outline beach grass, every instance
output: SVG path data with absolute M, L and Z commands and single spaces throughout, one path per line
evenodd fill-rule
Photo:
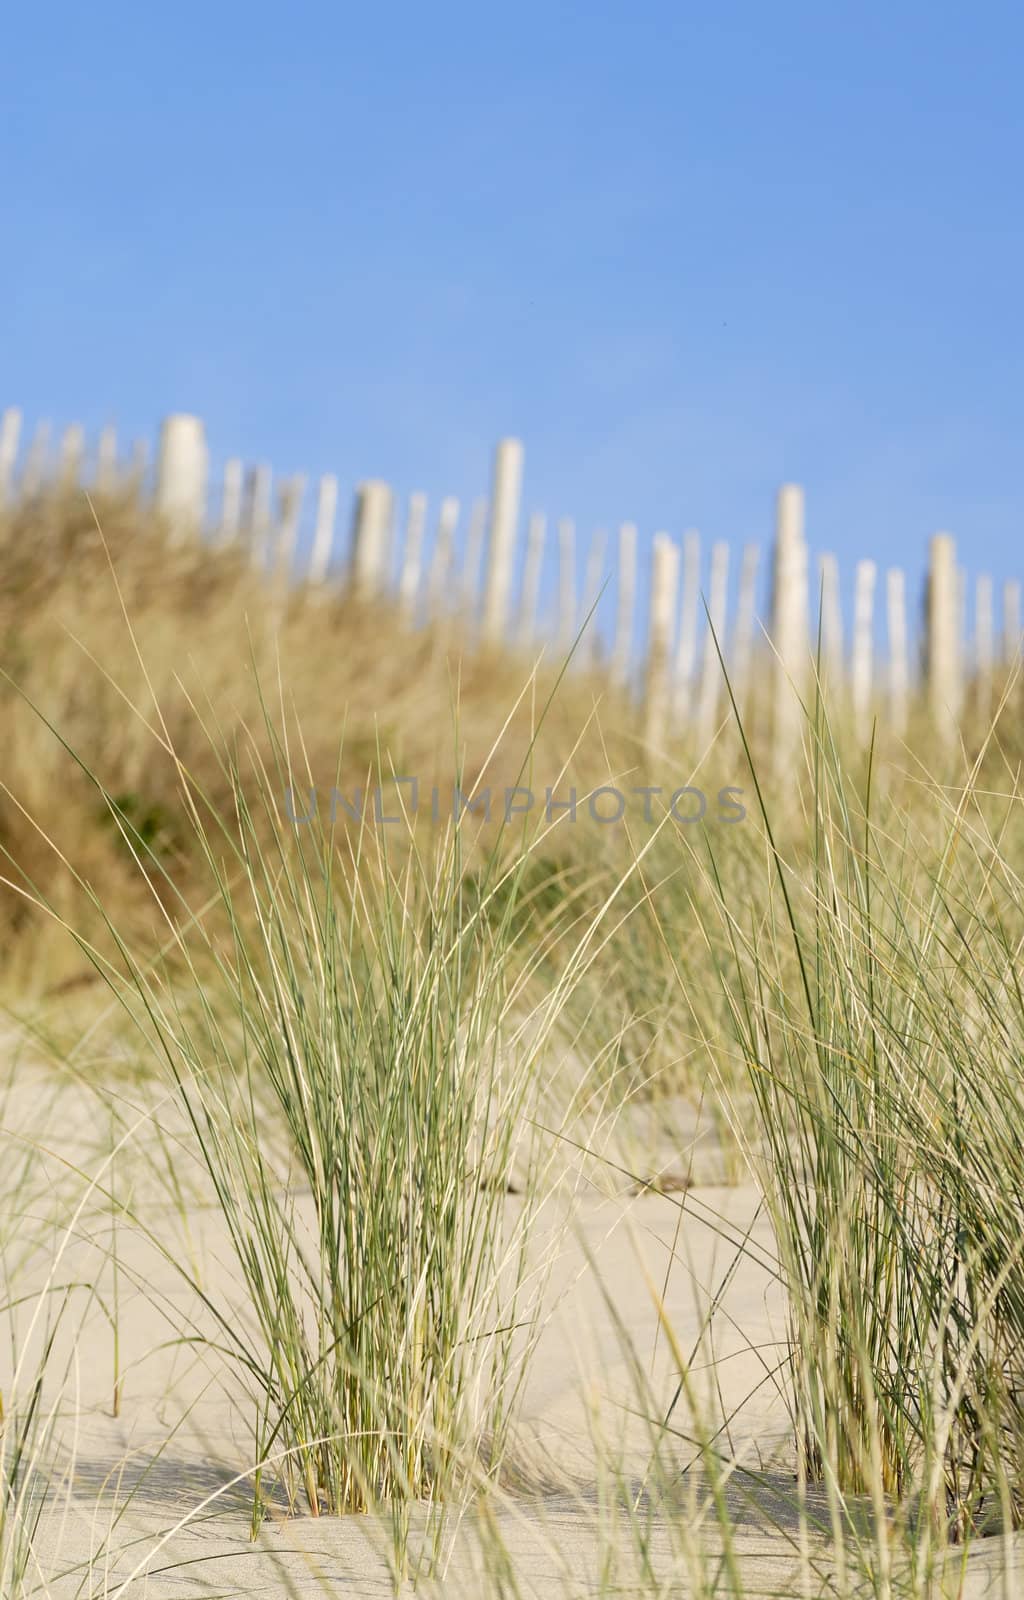
M 538 1216 L 553 1194 L 601 1171 L 642 1193 L 645 1178 L 610 1166 L 588 1133 L 638 1101 L 699 1103 L 771 1220 L 772 1251 L 732 1234 L 735 1268 L 769 1270 L 787 1305 L 785 1349 L 775 1377 L 789 1416 L 787 1534 L 803 1551 L 802 1592 L 926 1595 L 948 1581 L 950 1552 L 1013 1533 L 1024 1518 L 1024 897 L 1018 682 L 1009 674 L 993 717 L 966 721 L 958 747 L 937 746 L 921 716 L 900 744 L 881 728 L 863 742 L 839 699 L 816 684 L 805 707 L 800 751 L 784 781 L 770 771 L 763 728 L 731 706 L 710 751 L 681 740 L 655 774 L 623 707 L 570 663 L 523 664 L 511 692 L 495 660 L 469 654 L 456 634 L 407 635 L 393 616 L 299 593 L 274 617 L 235 556 L 167 551 L 131 506 L 54 506 L 5 519 L 0 545 L 19 549 L 17 602 L 4 612 L 4 703 L 17 737 L 0 820 L 7 989 L 13 1023 L 66 1061 L 84 1029 L 109 1036 L 137 1079 L 170 1096 L 180 1121 L 158 1150 L 168 1194 L 188 1165 L 221 1224 L 232 1268 L 221 1283 L 180 1251 L 173 1264 L 202 1303 L 208 1357 L 223 1366 L 248 1417 L 253 1534 L 281 1492 L 292 1515 L 390 1517 L 399 1582 L 417 1507 L 477 1506 L 488 1541 L 487 1593 L 518 1592 L 501 1522 L 519 1400 L 538 1337 L 550 1256 L 537 1260 Z M 654 1286 L 647 1283 L 658 1344 L 674 1354 L 672 1421 L 612 1294 L 636 1412 L 650 1421 L 643 1493 L 625 1459 L 595 1440 L 601 1592 L 614 1593 L 620 1563 L 636 1593 L 744 1593 L 735 1490 L 752 1468 L 732 1455 Z M 2 1433 L 6 1594 L 23 1592 L 52 1433 L 33 1373 L 6 1396 Z M 482 793 L 519 784 L 564 795 L 659 777 L 660 796 L 616 827 L 580 824 L 567 808 L 485 816 Z M 743 818 L 682 823 L 665 797 L 685 784 L 742 795 Z M 413 771 L 423 792 L 445 774 L 474 804 L 437 817 L 409 804 Z M 29 516 L 75 563 L 75 586 L 55 559 L 37 571 L 20 541 Z M 123 1240 L 149 1227 L 107 1176 L 93 1190 Z M 726 1228 L 681 1185 L 679 1226 Z M 332 695 L 330 641 L 344 646 Z M 714 1558 L 692 1529 L 714 1525 Z M 112 1086 L 91 1086 L 110 1117 Z

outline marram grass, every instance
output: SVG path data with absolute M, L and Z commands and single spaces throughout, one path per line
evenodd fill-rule
M 819 702 L 807 707 L 803 764 L 783 792 L 762 780 L 759 752 L 733 730 L 750 821 L 729 832 L 556 830 L 469 838 L 470 817 L 427 840 L 415 826 L 336 835 L 323 814 L 301 830 L 282 813 L 284 789 L 324 783 L 325 728 L 317 729 L 316 767 L 285 717 L 227 718 L 212 738 L 185 696 L 167 720 L 146 672 L 132 711 L 107 679 L 105 770 L 75 759 L 56 715 L 38 720 L 50 775 L 67 771 L 105 819 L 96 858 L 111 876 L 58 866 L 104 931 L 103 950 L 79 930 L 79 944 L 140 1024 L 153 1060 L 170 1076 L 229 1239 L 236 1282 L 204 1287 L 217 1348 L 248 1387 L 255 1437 L 257 1519 L 278 1474 L 294 1508 L 320 1514 L 444 1499 L 463 1483 L 494 1494 L 534 1328 L 537 1283 L 527 1275 L 529 1229 L 538 1197 L 534 1119 L 544 1045 L 558 1031 L 572 1039 L 584 1074 L 616 1040 L 656 1086 L 699 1086 L 745 1152 L 769 1205 L 789 1308 L 788 1384 L 796 1490 L 821 1484 L 836 1553 L 848 1546 L 856 1496 L 870 1500 L 877 1528 L 900 1530 L 902 1574 L 880 1533 L 865 1586 L 873 1593 L 925 1593 L 944 1541 L 1017 1526 L 1024 1518 L 1024 991 L 1024 805 L 1006 713 L 934 775 L 912 749 L 859 748 Z M 722 1481 L 739 1476 L 716 1435 L 693 1425 L 700 1450 L 717 1453 L 701 1514 L 726 1534 L 718 1567 L 689 1538 L 670 1579 L 648 1562 L 636 1593 L 663 1593 L 681 1575 L 699 1592 L 743 1592 Z M 50 794 L 52 828 L 8 808 L 10 895 L 65 933 L 76 924 L 64 895 L 33 888 L 31 856 L 51 851 L 61 818 Z M 604 1492 L 644 1565 L 650 1507 L 608 1460 Z M 413 693 L 360 761 L 384 770 L 411 726 Z M 652 1471 L 661 1515 L 671 1515 L 672 1441 L 652 1421 Z M 132 806 L 154 738 L 175 804 Z M 164 932 L 161 954 L 122 910 L 130 876 Z M 66 651 L 53 695 L 74 713 L 79 685 Z M 854 1593 L 861 1583 L 845 1568 L 821 1592 Z M 511 1593 L 513 1580 L 495 1546 L 493 1588 Z M 433 701 L 418 746 L 442 737 Z M 637 1355 L 638 1402 L 658 1416 Z M 223 657 L 209 694 L 214 705 L 232 664 Z

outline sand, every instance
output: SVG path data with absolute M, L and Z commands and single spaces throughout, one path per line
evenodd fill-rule
M 426 1506 L 412 1512 L 410 1551 L 432 1548 L 434 1573 L 421 1587 L 444 1595 L 641 1593 L 636 1544 L 624 1519 L 609 1511 L 608 1462 L 615 1462 L 642 1507 L 654 1418 L 687 1432 L 677 1361 L 664 1330 L 670 1324 L 706 1420 L 730 1418 L 722 1449 L 738 1463 L 726 1490 L 746 1593 L 812 1592 L 836 1566 L 825 1531 L 802 1534 L 795 1511 L 793 1448 L 780 1372 L 785 1352 L 785 1298 L 769 1267 L 774 1241 L 755 1186 L 721 1182 L 730 1162 L 690 1107 L 643 1112 L 611 1151 L 624 1171 L 553 1193 L 536 1227 L 537 1260 L 553 1261 L 543 1297 L 543 1326 L 525 1384 L 508 1482 L 485 1523 L 473 1507 L 441 1527 Z M 9 1154 L 37 1141 L 30 1173 L 15 1197 L 32 1219 L 14 1231 L 27 1256 L 8 1260 L 22 1290 L 40 1286 L 59 1249 L 61 1281 L 99 1276 L 102 1301 L 76 1302 L 50 1371 L 68 1369 L 58 1400 L 68 1479 L 43 1511 L 36 1543 L 40 1592 L 64 1596 L 376 1596 L 394 1592 L 387 1525 L 377 1519 L 288 1517 L 280 1507 L 251 1542 L 246 1467 L 252 1457 L 250 1419 L 230 1367 L 201 1346 L 181 1347 L 182 1328 L 211 1331 L 201 1305 L 164 1251 L 189 1252 L 216 1293 L 231 1296 L 232 1268 L 219 1213 L 204 1201 L 201 1177 L 182 1156 L 180 1200 L 172 1202 L 162 1176 L 161 1140 L 176 1136 L 175 1108 L 143 1086 L 126 1084 L 119 1110 L 125 1127 L 142 1117 L 111 1169 L 117 1190 L 164 1248 L 121 1226 L 117 1229 L 120 1416 L 111 1416 L 114 1364 L 109 1217 L 93 1192 L 71 1240 L 47 1225 L 49 1217 L 65 1219 L 87 1176 L 100 1172 L 115 1136 L 92 1091 L 32 1067 L 21 1070 L 3 1112 Z M 693 1593 L 693 1562 L 722 1550 L 699 1452 L 675 1434 L 670 1443 L 680 1482 L 677 1521 L 659 1512 L 645 1530 L 646 1556 L 668 1593 Z M 964 1594 L 998 1593 L 1008 1548 L 992 1540 L 972 1551 Z M 690 1177 L 691 1187 L 663 1196 L 631 1180 L 640 1175 Z M 630 1351 L 649 1385 L 645 1418 Z M 499 1548 L 519 1587 L 500 1576 Z M 828 1517 L 823 1493 L 817 1501 L 823 1531 Z

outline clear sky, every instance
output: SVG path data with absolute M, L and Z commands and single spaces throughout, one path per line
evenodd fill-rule
M 467 499 L 485 488 L 491 444 L 505 432 L 525 439 L 527 507 L 576 516 L 583 531 L 632 517 L 646 540 L 657 528 L 740 541 L 769 536 L 776 484 L 790 478 L 806 485 L 811 548 L 838 550 L 846 575 L 858 555 L 919 570 L 930 532 L 949 528 L 973 571 L 1020 574 L 1024 525 L 1024 90 L 1024 14 L 1018 4 L 651 0 L 651 4 L 268 4 L 230 0 L 78 4 L 7 6 L 0 30 L 0 400 L 37 417 L 152 434 L 163 412 L 194 409 L 206 419 L 213 455 L 269 460 L 278 471 L 338 472 L 345 496 L 360 476 Z

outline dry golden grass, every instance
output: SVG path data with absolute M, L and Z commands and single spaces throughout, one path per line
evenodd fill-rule
M 356 607 L 337 591 L 296 590 L 285 600 L 252 571 L 241 552 L 173 545 L 164 529 L 130 500 L 88 501 L 79 495 L 25 504 L 0 523 L 0 557 L 5 579 L 0 607 L 0 713 L 7 736 L 0 834 L 9 877 L 27 880 L 64 915 L 79 897 L 69 872 L 45 840 L 56 842 L 67 863 L 141 929 L 154 918 L 152 898 L 90 774 L 96 777 L 187 895 L 191 883 L 188 830 L 182 827 L 180 764 L 216 809 L 228 807 L 232 795 L 219 756 L 240 745 L 264 760 L 268 754 L 261 697 L 294 718 L 304 744 L 302 759 L 325 802 L 334 783 L 345 794 L 396 774 L 415 774 L 425 790 L 436 781 L 448 806 L 458 764 L 466 791 L 476 783 L 499 726 L 513 712 L 485 780 L 499 789 L 515 782 L 557 674 L 553 662 L 530 679 L 531 665 L 466 652 L 457 628 L 409 633 L 388 608 Z M 0 891 L 0 932 L 5 978 L 22 994 L 73 980 L 82 963 L 67 941 L 14 890 Z M 547 716 L 534 762 L 553 783 L 593 709 L 593 687 L 577 676 L 562 690 Z M 624 766 L 637 762 L 633 736 L 620 739 Z M 584 743 L 592 756 L 598 743 L 594 730 Z
M 0 561 L 5 578 L 0 605 L 0 718 L 7 738 L 0 821 L 7 887 L 0 886 L 0 993 L 19 1008 L 50 1000 L 49 1013 L 76 1023 L 93 1002 L 96 975 L 61 924 L 67 922 L 109 954 L 109 940 L 82 887 L 90 886 L 135 946 L 167 940 L 167 920 L 202 906 L 207 884 L 184 806 L 183 776 L 220 819 L 235 805 L 231 764 L 254 773 L 272 764 L 267 719 L 288 737 L 289 764 L 327 801 L 333 785 L 346 795 L 381 784 L 388 809 L 395 775 L 416 775 L 420 786 L 417 849 L 441 831 L 429 816 L 429 788 L 436 783 L 449 816 L 453 786 L 491 788 L 498 814 L 506 786 L 529 784 L 539 801 L 526 827 L 545 836 L 530 849 L 528 893 L 517 915 L 567 931 L 624 877 L 616 916 L 626 917 L 603 951 L 599 974 L 576 995 L 567 1035 L 580 1028 L 637 1082 L 701 1085 L 711 1064 L 707 1042 L 722 1022 L 720 987 L 698 947 L 693 896 L 705 893 L 693 853 L 728 836 L 724 870 L 737 901 L 765 910 L 765 841 L 756 820 L 737 828 L 657 828 L 634 802 L 622 827 L 544 822 L 544 790 L 583 797 L 596 785 L 697 784 L 711 797 L 721 784 L 738 785 L 754 807 L 747 759 L 728 710 L 708 752 L 679 740 L 662 756 L 644 754 L 639 707 L 609 691 L 605 679 L 549 652 L 541 661 L 475 652 L 456 623 L 410 631 L 392 608 L 357 605 L 339 589 L 280 591 L 252 570 L 243 550 L 176 544 L 150 513 L 128 497 L 90 502 L 81 494 L 37 499 L 0 518 Z M 956 788 L 985 738 L 981 718 L 967 719 L 968 746 L 938 771 L 935 741 L 919 710 L 905 745 L 878 733 L 873 790 L 928 832 L 923 796 L 938 778 Z M 776 834 L 797 865 L 813 848 L 806 824 L 810 772 L 795 771 L 778 796 Z M 1010 792 L 1021 751 L 1017 695 L 1005 711 L 975 786 Z M 765 651 L 744 730 L 763 772 L 770 741 L 770 660 Z M 849 734 L 840 709 L 835 721 L 852 784 L 863 784 L 868 759 Z M 339 848 L 357 849 L 360 828 L 341 819 Z M 555 953 L 538 972 L 538 982 L 555 981 Z M 681 1004 L 679 960 L 689 969 Z

